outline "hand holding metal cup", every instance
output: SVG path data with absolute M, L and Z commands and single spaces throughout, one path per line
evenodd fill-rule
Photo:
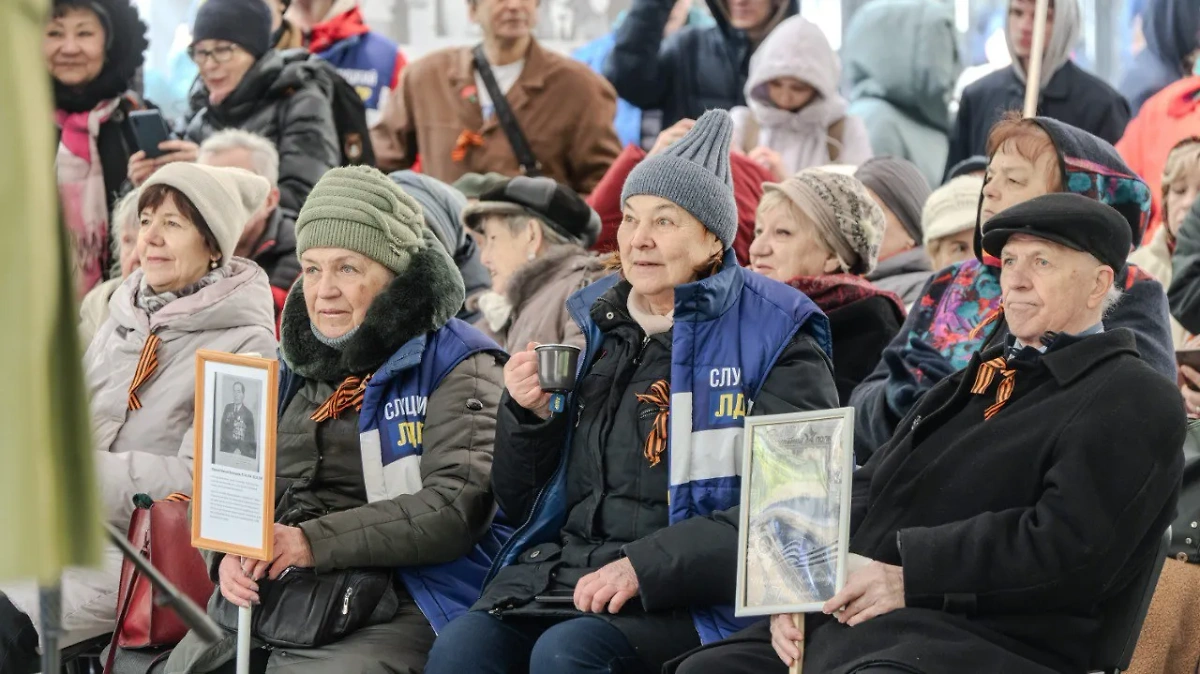
M 565 409 L 566 397 L 574 388 L 581 349 L 575 346 L 564 344 L 544 344 L 536 347 L 539 383 L 542 389 L 551 394 L 549 406 L 551 412 L 557 414 Z

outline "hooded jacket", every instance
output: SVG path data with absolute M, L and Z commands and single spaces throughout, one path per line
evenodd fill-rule
M 663 32 L 674 4 L 668 0 L 634 0 L 624 22 L 615 31 L 615 45 L 604 67 L 604 76 L 614 85 L 618 95 L 639 108 L 662 110 L 664 129 L 685 118 L 696 119 L 708 109 L 729 109 L 746 103 L 743 92 L 748 75 L 749 61 L 754 49 L 744 31 L 731 27 L 726 0 L 705 0 L 717 25 L 705 27 L 689 26 L 664 39 Z M 772 0 L 775 12 L 768 21 L 772 27 L 799 12 L 799 0 Z
M 1146 242 L 1160 229 L 1164 215 L 1162 180 L 1167 158 L 1176 145 L 1186 138 L 1200 135 L 1200 76 L 1191 76 L 1172 83 L 1147 100 L 1135 118 L 1130 122 L 1116 147 L 1130 167 L 1142 177 L 1150 187 L 1153 205 L 1150 227 L 1147 233 Z
M 434 178 L 409 170 L 404 170 L 390 174 L 390 178 L 399 185 L 420 204 L 427 224 L 454 262 L 463 279 L 467 298 L 456 317 L 466 322 L 473 323 L 479 319 L 479 312 L 476 306 L 478 296 L 491 288 L 491 276 L 480 260 L 480 253 L 474 238 L 466 233 L 460 219 L 460 213 L 467 203 L 462 193 Z
M 917 166 L 932 187 L 940 186 L 949 148 L 950 117 L 948 105 L 961 65 L 953 16 L 944 5 L 924 0 L 876 0 L 855 12 L 843 43 L 845 78 L 850 87 L 848 113 L 864 121 L 874 155 L 904 157 Z M 879 35 L 889 35 L 885 41 Z
M 981 223 L 976 223 L 976 258 L 937 272 L 926 287 L 876 369 L 850 397 L 856 411 L 856 455 L 867 456 L 892 436 L 898 422 L 941 377 L 965 367 L 974 353 L 1007 336 L 1001 305 L 998 262 L 981 251 Z M 1053 119 L 1039 117 L 1035 119 L 1056 146 L 1065 190 L 1096 199 L 1119 210 L 1129 223 L 1133 241 L 1140 241 L 1149 217 L 1150 197 L 1148 188 L 1120 159 L 1114 148 L 1095 137 Z M 1136 266 L 1130 264 L 1113 282 L 1125 295 L 1104 320 L 1104 329 L 1129 328 L 1134 334 L 1140 358 L 1161 374 L 1174 381 L 1176 374 L 1169 319 L 1162 285 Z M 936 370 L 949 370 L 940 376 L 928 367 L 914 368 L 910 356 L 916 341 L 937 352 Z M 890 367 L 887 351 L 894 351 L 906 364 L 902 372 L 894 362 Z
M 863 121 L 847 114 L 847 106 L 838 89 L 841 72 L 839 60 L 819 27 L 801 16 L 793 16 L 783 21 L 770 33 L 751 57 L 748 77 L 744 90 L 746 105 L 734 108 L 730 113 L 734 123 L 733 141 L 746 153 L 758 146 L 767 147 L 780 154 L 785 172 L 789 175 L 804 169 L 831 163 L 829 145 L 840 146 L 836 163 L 858 165 L 872 156 L 872 150 Z M 779 77 L 791 77 L 811 85 L 817 94 L 807 105 L 795 112 L 778 108 L 769 100 L 768 82 Z M 829 129 L 840 121 L 844 123 L 839 139 L 830 137 Z
M 1142 15 L 1142 30 L 1145 40 L 1145 48 L 1133 57 L 1121 79 L 1118 89 L 1128 100 L 1136 115 L 1148 99 L 1174 82 L 1189 75 L 1184 70 L 1184 59 L 1200 45 L 1200 4 L 1190 0 L 1149 0 Z
M 603 76 L 604 66 L 616 43 L 615 32 L 625 19 L 628 12 L 623 10 L 614 22 L 611 31 L 575 49 L 572 53 L 572 57 L 586 64 L 596 73 Z M 614 125 L 620 142 L 623 147 L 630 144 L 642 146 L 645 135 L 651 132 L 643 127 L 643 111 L 635 105 L 624 99 L 619 97 Z M 689 11 L 685 26 L 709 27 L 715 24 L 712 18 L 699 7 L 693 6 Z
M 1046 48 L 1038 110 L 1038 116 L 1054 119 L 1087 132 L 1109 143 L 1117 143 L 1130 119 L 1129 105 L 1126 100 L 1105 82 L 1080 68 L 1069 59 L 1079 34 L 1081 19 L 1077 0 L 1057 0 L 1052 35 Z M 962 96 L 946 162 L 946 175 L 951 167 L 970 156 L 985 154 L 987 137 L 992 127 L 1006 111 L 1023 109 L 1025 94 L 1025 74 L 1019 62 L 1014 58 L 1014 64 L 985 76 L 967 87 Z
M 298 50 L 284 53 L 270 50 L 248 70 L 239 84 L 219 105 L 208 105 L 208 91 L 198 79 L 193 95 L 193 114 L 186 125 L 185 138 L 199 144 L 216 132 L 228 128 L 237 128 L 262 135 L 276 146 L 280 158 L 278 184 L 281 194 L 280 205 L 297 213 L 315 183 L 326 171 L 340 163 L 341 153 L 331 105 L 333 85 L 325 65 L 308 62 L 308 54 Z

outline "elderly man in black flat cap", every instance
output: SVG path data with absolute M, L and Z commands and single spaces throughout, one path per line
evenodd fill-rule
M 1123 269 L 1131 238 L 1128 223 L 1111 207 L 1075 194 L 1057 193 L 1036 198 L 1000 213 L 983 226 L 983 249 L 1002 260 L 1000 283 L 1010 335 L 1006 343 L 975 354 L 968 366 L 931 389 L 898 427 L 896 434 L 854 475 L 850 551 L 872 561 L 851 573 L 844 589 L 824 606 L 825 614 L 808 614 L 804 635 L 792 627 L 791 616 L 777 616 L 683 660 L 676 672 L 783 672 L 803 646 L 805 670 L 818 673 L 1037 674 L 1087 671 L 1107 602 L 1148 568 L 1176 506 L 1186 420 L 1180 396 L 1171 383 L 1140 360 L 1132 333 L 1125 329 L 1104 330 L 1101 319 L 1114 300 L 1113 278 Z

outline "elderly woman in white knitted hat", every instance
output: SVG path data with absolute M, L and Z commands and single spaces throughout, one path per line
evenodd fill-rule
M 244 224 L 265 199 L 268 189 L 266 181 L 243 171 L 177 163 L 160 170 L 142 189 L 136 205 L 140 220 L 136 249 L 140 265 L 111 296 L 109 316 L 93 338 L 84 358 L 93 433 L 105 519 L 123 531 L 128 525 L 136 493 L 162 499 L 174 492 L 191 492 L 192 480 L 195 351 L 199 349 L 272 355 L 276 347 L 271 296 L 266 276 L 254 263 L 232 256 Z M 114 629 L 121 554 L 110 547 L 102 570 L 69 570 L 63 577 L 63 627 L 72 634 L 99 634 Z M 17 606 L 30 613 L 36 603 L 36 592 L 6 591 Z
M 923 209 L 922 224 L 926 251 L 933 262 L 933 268 L 937 271 L 974 257 L 975 229 L 984 182 L 982 177 L 968 174 L 956 177 L 932 192 Z
M 256 604 L 255 661 L 272 672 L 421 673 L 436 630 L 471 605 L 491 561 L 488 552 L 493 505 L 489 483 L 496 414 L 501 392 L 503 354 L 495 343 L 454 316 L 464 302 L 464 284 L 454 263 L 425 221 L 419 203 L 376 169 L 358 167 L 329 170 L 317 183 L 298 216 L 295 233 L 302 274 L 288 296 L 282 315 L 277 460 L 278 497 L 272 563 L 229 555 L 207 554 L 210 574 L 219 584 L 208 611 L 229 633 L 226 639 L 209 648 L 190 634 L 172 653 L 169 672 L 233 671 L 237 607 Z M 323 594 L 337 598 L 302 616 L 287 612 L 292 604 Z
M 834 372 L 841 404 L 847 404 L 853 388 L 870 374 L 882 356 L 882 351 L 897 334 L 906 314 L 899 296 L 874 286 L 862 277 L 875 269 L 885 217 L 858 179 L 818 169 L 807 169 L 780 184 L 767 183 L 756 214 L 755 238 L 750 248 L 751 269 L 767 277 L 785 283 L 805 293 L 828 317 L 832 334 Z
M 731 606 L 735 587 L 741 429 L 746 413 L 767 414 L 836 407 L 837 399 L 829 359 L 828 321 L 803 294 L 742 269 L 730 249 L 738 224 L 728 161 L 732 124 L 725 111 L 709 111 L 682 139 L 636 166 L 622 189 L 623 219 L 617 234 L 620 270 L 573 295 L 566 304 L 586 340 L 573 395 L 561 412 L 551 414 L 549 394 L 540 388 L 537 357 L 532 350 L 516 353 L 505 368 L 506 398 L 500 411 L 493 481 L 498 506 L 522 526 L 501 553 L 494 573 L 471 612 L 441 630 L 425 671 L 430 674 L 527 671 L 532 674 L 657 671 L 665 661 L 738 628 Z

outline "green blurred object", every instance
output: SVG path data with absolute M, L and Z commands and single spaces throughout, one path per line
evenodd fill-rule
M 4 383 L 0 397 L 0 549 L 0 579 L 35 578 L 43 584 L 55 584 L 65 566 L 91 566 L 99 563 L 102 537 L 90 435 L 90 423 L 77 334 L 78 310 L 68 263 L 66 232 L 59 218 L 54 162 L 54 132 L 50 82 L 41 59 L 41 42 L 49 0 L 0 0 L 0 173 L 0 255 L 5 256 L 0 268 L 0 372 Z
M 484 174 L 476 173 L 467 173 L 453 183 L 452 187 L 459 191 L 468 199 L 478 199 L 485 193 L 503 184 L 512 177 L 494 172 Z

